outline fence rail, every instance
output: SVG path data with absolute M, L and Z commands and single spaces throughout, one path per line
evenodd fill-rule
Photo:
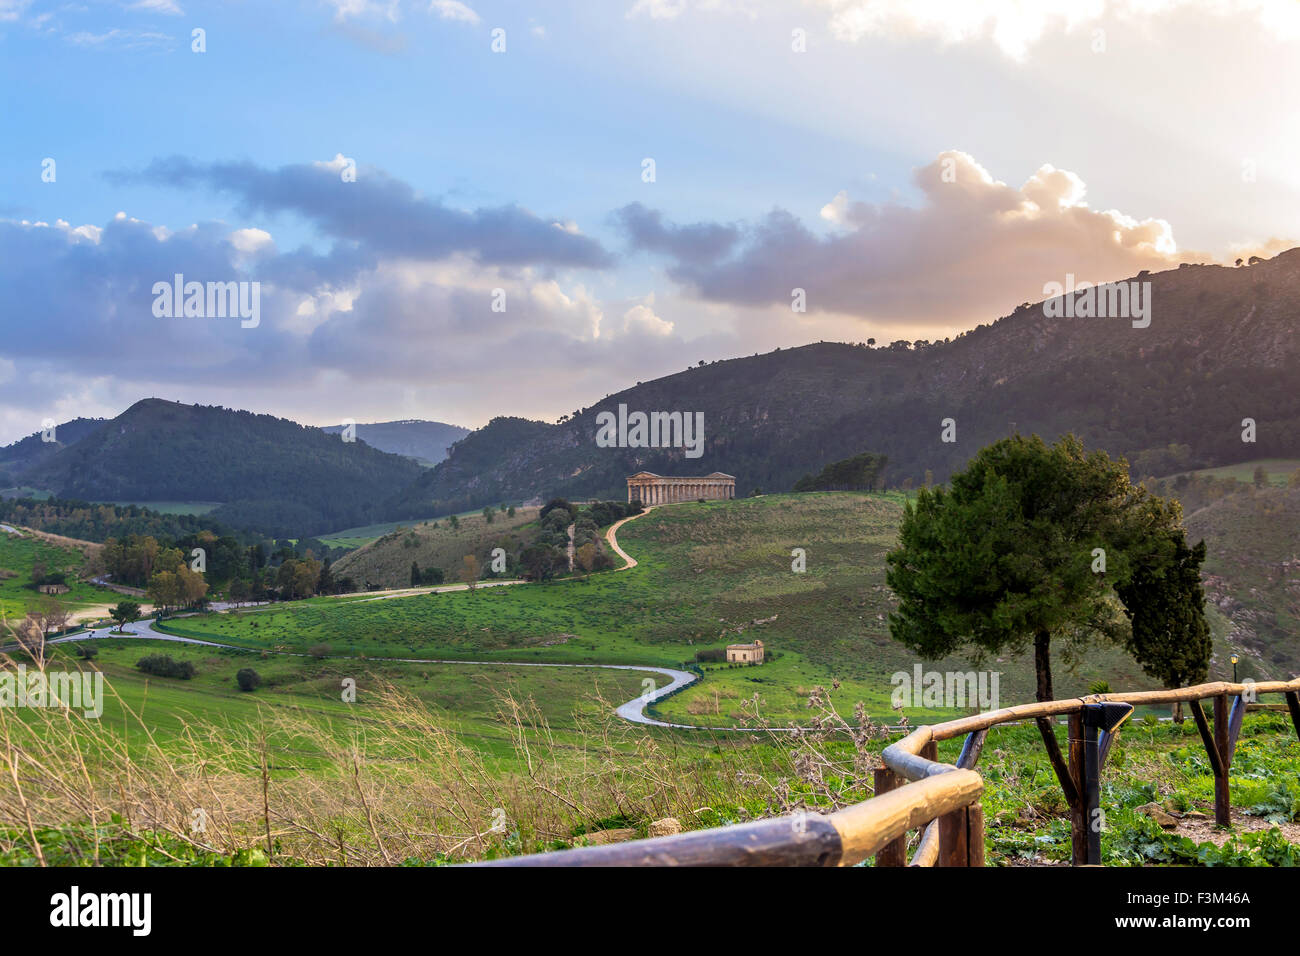
M 485 866 L 852 866 L 874 856 L 876 866 L 983 866 L 984 860 L 983 780 L 975 769 L 989 729 L 1006 723 L 1034 720 L 1071 811 L 1072 863 L 1100 863 L 1099 778 L 1119 726 L 1137 705 L 1188 703 L 1215 776 L 1215 818 L 1220 825 L 1230 825 L 1229 773 L 1244 713 L 1260 694 L 1282 694 L 1298 738 L 1300 734 L 1300 679 L 1247 684 L 1216 682 L 1172 690 L 1104 694 L 1020 705 L 921 727 L 883 750 L 884 767 L 875 771 L 875 797 L 829 814 L 805 813 L 659 838 L 507 858 L 474 865 Z M 956 765 L 937 761 L 937 742 L 966 737 Z M 1053 721 L 1067 718 L 1067 752 L 1063 757 Z M 907 833 L 925 828 L 910 861 L 906 859 Z M 1200 704 L 1213 700 L 1212 725 Z

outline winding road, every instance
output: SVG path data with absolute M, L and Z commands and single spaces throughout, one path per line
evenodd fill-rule
M 403 658 L 367 658 L 371 660 L 405 663 L 492 666 L 588 668 L 655 673 L 669 678 L 669 683 L 646 692 L 616 708 L 615 713 L 622 719 L 641 725 L 685 729 L 725 729 L 664 722 L 648 716 L 645 711 L 647 706 L 698 680 L 698 675 L 677 669 L 644 665 L 583 664 Z M 154 628 L 155 618 L 148 618 L 129 624 L 121 634 L 108 629 L 53 639 L 49 644 L 127 637 L 247 651 L 254 649 L 164 633 Z M 649 512 L 648 508 L 641 513 L 618 521 L 607 530 L 605 537 L 611 548 L 625 560 L 624 566 L 614 570 L 627 570 L 638 563 L 619 547 L 615 535 L 620 526 Z M 381 600 L 424 593 L 438 593 L 468 589 L 467 585 L 462 584 L 423 589 L 408 589 L 373 597 L 365 597 L 362 601 Z M 484 582 L 480 586 L 501 586 L 526 583 L 520 580 Z M 286 656 L 308 656 L 303 652 L 276 652 Z M 733 728 L 747 731 L 753 728 Z

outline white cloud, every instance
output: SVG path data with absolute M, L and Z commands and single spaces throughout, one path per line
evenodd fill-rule
M 477 25 L 480 21 L 479 15 L 471 8 L 459 0 L 431 0 L 429 11 L 437 14 L 440 18 Z
M 0 0 L 0 22 L 10 22 L 18 20 L 22 13 L 30 4 L 30 0 Z
M 134 31 L 114 28 L 102 33 L 96 34 L 86 31 L 81 31 L 67 36 L 67 42 L 80 47 L 92 49 L 111 49 L 136 50 L 169 47 L 173 45 L 175 39 L 169 35 L 155 32 Z
M 686 0 L 637 0 L 627 14 L 628 18 L 645 15 L 653 19 L 669 20 L 674 19 L 686 10 Z
M 233 231 L 229 236 L 229 240 L 236 250 L 244 254 L 254 253 L 268 246 L 273 245 L 273 240 L 271 234 L 259 228 L 244 228 Z
M 672 335 L 674 328 L 674 323 L 663 319 L 656 314 L 653 309 L 655 297 L 652 292 L 642 304 L 635 305 L 624 314 L 624 331 L 630 333 L 640 332 L 659 337 L 667 337 Z
M 136 0 L 126 8 L 133 11 L 151 12 L 172 15 L 181 15 L 183 11 L 174 0 Z
M 1050 32 L 1067 32 L 1096 24 L 1109 16 L 1125 21 L 1157 18 L 1186 8 L 1225 18 L 1255 17 L 1267 31 L 1290 38 L 1300 36 L 1300 5 L 1293 0 L 1033 0 L 1029 3 L 1022 0 L 809 0 L 829 12 L 831 32 L 839 39 L 855 42 L 865 37 L 880 36 L 892 39 L 929 38 L 946 45 L 990 41 L 1006 56 L 1019 62 Z

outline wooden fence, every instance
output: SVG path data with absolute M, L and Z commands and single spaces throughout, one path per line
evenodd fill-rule
M 983 780 L 975 770 L 990 727 L 1034 719 L 1070 809 L 1073 864 L 1100 864 L 1099 777 L 1120 724 L 1139 705 L 1189 704 L 1215 777 L 1215 819 L 1221 825 L 1230 825 L 1229 772 L 1245 710 L 1262 694 L 1282 694 L 1298 737 L 1300 732 L 1300 678 L 1287 682 L 1232 683 L 1218 682 L 1172 690 L 1106 694 L 1021 705 L 918 728 L 883 751 L 884 767 L 875 771 L 875 797 L 830 814 L 805 813 L 665 837 L 501 859 L 478 866 L 852 866 L 874 856 L 876 866 L 983 866 L 984 860 Z M 937 742 L 966 737 L 956 764 L 937 762 Z M 1054 726 L 1063 717 L 1068 725 L 1066 753 L 1063 757 Z M 906 859 L 907 833 L 925 828 L 910 861 Z M 1206 718 L 1201 701 L 1213 700 L 1212 722 Z

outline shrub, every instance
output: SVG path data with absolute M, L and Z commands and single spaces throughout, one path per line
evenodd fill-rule
M 155 676 L 189 680 L 195 675 L 196 669 L 191 661 L 177 661 L 168 655 L 160 654 L 153 654 L 140 659 L 137 663 L 137 668 L 145 673 Z
M 252 668 L 241 668 L 236 675 L 236 680 L 240 690 L 246 692 L 250 692 L 257 688 L 262 682 L 260 675 Z

